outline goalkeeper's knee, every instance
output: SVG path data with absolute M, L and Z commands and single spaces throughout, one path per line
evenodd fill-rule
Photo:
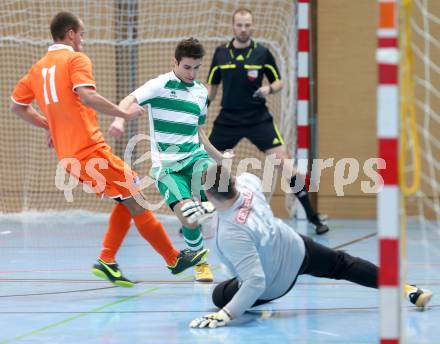
M 215 306 L 219 308 L 222 308 L 231 301 L 234 296 L 237 292 L 239 288 L 239 283 L 236 277 L 223 282 L 219 284 L 214 288 L 212 296 L 212 300 Z

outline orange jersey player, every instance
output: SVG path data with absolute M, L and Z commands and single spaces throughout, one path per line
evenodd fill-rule
M 161 223 L 155 218 L 152 212 L 143 208 L 134 197 L 144 199 L 137 185 L 137 175 L 118 157 L 112 154 L 111 148 L 105 142 L 98 124 L 95 111 L 115 117 L 120 117 L 130 120 L 145 114 L 145 110 L 136 104 L 125 111 L 96 92 L 96 85 L 92 71 L 92 64 L 89 58 L 81 52 L 84 33 L 84 24 L 75 14 L 60 11 L 52 20 L 50 28 L 54 43 L 50 46 L 46 55 L 33 65 L 29 71 L 17 84 L 12 94 L 12 111 L 29 123 L 47 130 L 59 159 L 63 164 L 67 171 L 83 182 L 89 182 L 97 194 L 107 196 L 118 202 L 111 213 L 108 231 L 114 235 L 125 234 L 123 217 L 132 217 L 140 233 L 165 260 L 171 272 L 176 274 L 196 264 L 206 256 L 207 250 L 195 254 L 187 250 L 179 252 L 173 246 Z M 103 241 L 103 249 L 97 263 L 93 266 L 92 273 L 122 287 L 130 287 L 134 284 L 123 276 L 115 261 L 115 253 L 121 243 L 106 235 Z M 99 173 L 104 179 L 99 181 L 91 176 L 90 168 Z M 36 100 L 44 116 L 38 113 L 30 104 Z

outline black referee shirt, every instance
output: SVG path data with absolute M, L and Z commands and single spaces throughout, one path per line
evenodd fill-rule
M 223 82 L 223 95 L 221 104 L 222 110 L 216 121 L 217 124 L 230 125 L 254 124 L 269 119 L 270 115 L 265 104 L 267 102 L 262 98 L 254 98 L 253 95 L 257 89 L 261 87 L 264 74 L 271 83 L 281 78 L 273 56 L 268 49 L 252 40 L 249 47 L 242 49 L 238 49 L 233 47 L 232 41 L 217 47 L 214 54 L 208 77 L 208 84 L 213 85 L 217 85 Z

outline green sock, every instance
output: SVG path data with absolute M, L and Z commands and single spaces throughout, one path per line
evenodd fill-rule
M 203 249 L 203 238 L 201 232 L 201 226 L 198 227 L 194 229 L 191 229 L 184 226 L 182 226 L 182 232 L 186 243 L 191 250 L 196 251 Z

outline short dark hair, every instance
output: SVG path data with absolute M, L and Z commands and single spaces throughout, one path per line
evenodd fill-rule
M 80 27 L 80 21 L 78 17 L 72 13 L 68 12 L 60 12 L 54 16 L 51 22 L 50 27 L 51 34 L 54 41 L 63 40 L 66 34 L 69 30 L 73 30 L 76 34 Z
M 224 166 L 215 164 L 210 166 L 205 170 L 204 175 L 203 182 L 206 190 L 211 196 L 220 201 L 228 200 L 234 198 L 238 192 L 236 188 L 234 179 L 232 178 L 228 168 Z
M 232 19 L 232 23 L 236 22 L 235 21 L 235 16 L 238 14 L 251 14 L 249 15 L 253 16 L 252 11 L 250 9 L 243 7 L 241 8 L 239 8 L 233 12 Z
M 178 63 L 185 57 L 197 59 L 201 58 L 205 55 L 205 51 L 202 44 L 201 45 L 200 41 L 195 38 L 191 37 L 192 38 L 185 39 L 179 42 L 175 50 L 175 59 L 176 59 Z

